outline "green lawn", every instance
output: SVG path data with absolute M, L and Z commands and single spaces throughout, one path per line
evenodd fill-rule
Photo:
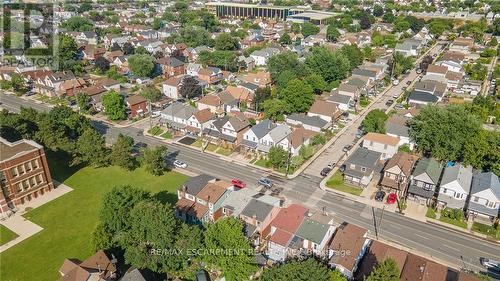
M 159 126 L 155 126 L 151 128 L 148 131 L 148 133 L 155 136 L 160 135 L 164 132 L 163 131 Z
M 111 167 L 95 169 L 87 167 L 80 169 L 69 169 L 62 161 L 49 161 L 52 174 L 54 178 L 64 182 L 75 190 L 28 213 L 24 216 L 45 229 L 1 254 L 0 280 L 5 281 L 31 280 L 52 281 L 59 278 L 58 270 L 65 258 L 77 258 L 83 260 L 91 255 L 91 234 L 98 222 L 98 215 L 103 195 L 116 185 L 131 185 L 143 188 L 151 192 L 164 201 L 175 202 L 177 197 L 174 191 L 188 178 L 180 173 L 171 172 L 159 177 L 153 177 L 140 168 L 130 172 L 125 171 L 117 167 Z
M 205 149 L 206 150 L 211 151 L 209 152 L 213 152 L 219 147 L 211 143 L 209 143 Z
M 231 155 L 233 152 L 232 150 L 224 148 L 220 147 L 222 148 L 220 148 L 215 152 L 222 155 L 227 156 Z
M 12 240 L 18 236 L 17 234 L 12 231 L 8 228 L 3 225 L 0 225 L 0 245 L 3 245 L 8 242 Z
M 474 222 L 472 226 L 472 230 L 476 232 L 484 234 L 490 237 L 491 238 L 498 240 L 500 239 L 500 228 L 496 229 L 491 225 L 482 224 L 480 223 Z
M 462 221 L 455 219 L 451 219 L 447 217 L 445 217 L 441 215 L 439 219 L 442 222 L 454 225 L 462 228 L 467 229 L 467 222 L 466 222 L 462 220 Z
M 436 216 L 436 212 L 433 208 L 429 207 L 427 210 L 426 215 L 426 217 L 434 219 L 436 219 L 437 215 Z
M 343 177 L 340 171 L 338 171 L 334 173 L 334 174 L 326 183 L 327 187 L 344 192 L 352 194 L 358 196 L 362 193 L 362 189 L 350 186 L 344 183 Z
M 167 139 L 172 139 L 172 134 L 168 131 L 167 131 L 161 135 L 162 138 Z
M 252 163 L 255 165 L 260 166 L 265 168 L 269 168 L 269 164 L 267 163 L 267 159 L 263 158 L 256 160 Z
M 202 144 L 202 140 L 200 139 L 197 140 L 190 145 L 196 147 L 201 148 Z

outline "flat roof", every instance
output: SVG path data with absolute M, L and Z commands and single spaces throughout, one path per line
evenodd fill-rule
M 252 4 L 244 3 L 224 2 L 209 2 L 205 4 L 208 6 L 223 6 L 238 7 L 255 8 L 259 8 L 280 9 L 290 9 L 307 10 L 311 10 L 311 8 L 310 7 L 300 6 L 284 6 L 264 5 Z
M 43 148 L 42 146 L 33 141 L 29 140 L 22 139 L 14 142 L 10 142 L 5 139 L 0 137 L 0 147 L 1 163 L 11 159 L 25 154 L 32 151 Z
M 326 12 L 308 11 L 306 12 L 300 13 L 292 15 L 289 15 L 288 18 L 299 18 L 303 17 L 308 18 L 315 20 L 324 20 L 333 17 L 338 14 Z

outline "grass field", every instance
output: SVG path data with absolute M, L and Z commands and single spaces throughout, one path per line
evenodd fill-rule
M 343 177 L 340 171 L 336 171 L 333 175 L 327 182 L 326 184 L 329 188 L 338 190 L 344 192 L 359 196 L 361 194 L 362 190 L 362 189 L 350 186 L 345 184 L 343 178 Z
M 175 191 L 187 178 L 186 176 L 173 172 L 157 177 L 151 176 L 141 169 L 129 172 L 117 167 L 69 169 L 63 161 L 49 161 L 52 175 L 55 179 L 63 182 L 75 190 L 28 213 L 24 216 L 45 229 L 1 254 L 0 281 L 17 281 L 28 280 L 49 281 L 57 280 L 59 276 L 58 270 L 65 258 L 73 258 L 84 259 L 91 255 L 91 234 L 98 222 L 98 215 L 103 195 L 117 185 L 130 185 L 142 188 L 151 192 L 164 201 L 175 202 L 177 197 Z
M 224 148 L 220 147 L 222 148 L 220 148 L 215 152 L 222 155 L 227 156 L 231 155 L 233 152 L 232 150 Z
M 429 207 L 426 212 L 426 217 L 434 219 L 438 218 L 437 217 L 436 211 L 431 207 Z
M 467 227 L 467 222 L 462 220 L 452 219 L 442 216 L 438 219 L 442 222 L 444 222 L 450 224 L 466 229 Z
M 500 240 L 500 228 L 496 229 L 491 225 L 482 224 L 477 222 L 474 222 L 472 226 L 472 230 L 486 235 L 493 239 Z
M 3 225 L 0 225 L 0 245 L 3 245 L 8 242 L 12 240 L 17 237 L 17 234 L 12 231 L 8 228 Z

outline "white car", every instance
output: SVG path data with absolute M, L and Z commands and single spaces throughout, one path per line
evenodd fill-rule
M 392 84 L 395 86 L 397 86 L 399 84 L 399 80 L 393 80 Z
M 175 167 L 180 168 L 187 168 L 188 166 L 187 164 L 179 160 L 175 160 L 173 163 Z

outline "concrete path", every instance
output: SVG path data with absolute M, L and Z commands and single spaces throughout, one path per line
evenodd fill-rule
M 0 247 L 0 253 L 41 231 L 43 228 L 38 225 L 31 222 L 22 216 L 30 210 L 36 208 L 61 196 L 73 190 L 68 186 L 54 181 L 55 189 L 48 193 L 46 193 L 42 196 L 34 199 L 23 205 L 18 207 L 19 211 L 10 217 L 0 222 L 0 223 L 14 232 L 19 236 L 8 242 Z

